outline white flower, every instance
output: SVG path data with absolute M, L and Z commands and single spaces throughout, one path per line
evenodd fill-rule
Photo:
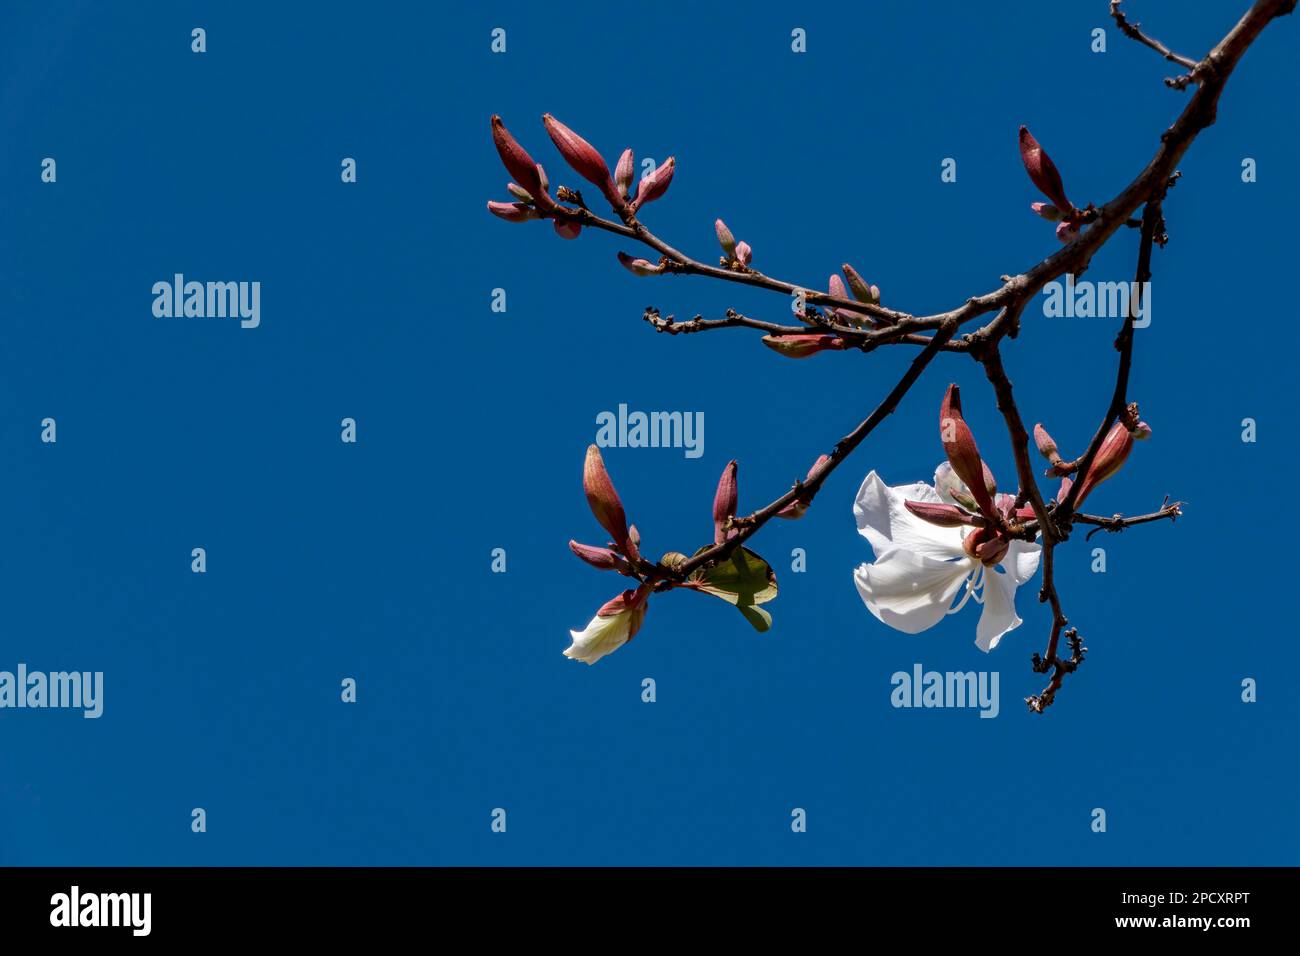
M 873 470 L 866 478 L 855 500 L 854 511 L 859 532 L 868 539 L 876 555 L 875 563 L 859 565 L 854 574 L 855 583 L 869 611 L 885 624 L 907 633 L 918 633 L 937 624 L 945 615 L 957 611 L 972 597 L 984 606 L 977 629 L 976 645 L 986 652 L 996 646 L 1003 635 L 1023 623 L 1014 610 L 1014 593 L 1037 571 L 1042 547 L 1036 543 L 1013 539 L 1001 560 L 1002 572 L 965 554 L 963 540 L 973 527 L 941 527 L 913 515 L 904 505 L 905 500 L 952 504 L 951 497 L 922 482 L 888 488 Z M 955 477 L 947 474 L 946 462 L 936 473 L 936 485 L 946 490 Z M 952 602 L 965 584 L 965 592 L 955 607 Z
M 647 591 L 643 589 L 627 591 L 602 606 L 583 631 L 570 631 L 573 644 L 562 653 L 567 657 L 591 664 L 630 641 L 639 629 L 648 606 L 646 599 Z

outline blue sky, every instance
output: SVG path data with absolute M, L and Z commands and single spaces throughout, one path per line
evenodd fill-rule
M 1016 128 L 1027 123 L 1054 158 L 1076 203 L 1111 199 L 1144 165 L 1187 96 L 1164 88 L 1165 62 L 1117 35 L 1102 0 L 980 9 L 967 4 L 712 8 L 492 5 L 471 11 L 377 3 L 299 11 L 255 3 L 7 4 L 0 17 L 5 143 L 0 155 L 0 438 L 8 490 L 0 520 L 0 669 L 104 671 L 104 714 L 0 710 L 0 864 L 1295 864 L 1299 832 L 1294 809 L 1294 522 L 1282 512 L 1298 458 L 1287 401 L 1295 362 L 1274 331 L 1289 319 L 1297 131 L 1290 121 L 1298 24 L 1273 24 L 1230 80 L 1216 125 L 1196 142 L 1165 208 L 1172 241 L 1155 255 L 1152 324 L 1138 333 L 1131 390 L 1155 434 L 1088 503 L 1099 513 L 1153 511 L 1166 494 L 1189 502 L 1185 520 L 1067 544 L 1057 557 L 1062 600 L 1092 652 L 1044 718 L 1018 704 L 1043 684 L 1028 666 L 1050 623 L 1028 587 L 1017 602 L 1025 623 L 987 657 L 976 649 L 970 609 L 915 637 L 887 630 L 863 608 L 850 573 L 872 553 L 853 525 L 852 496 L 871 467 L 895 484 L 930 478 L 941 451 L 932 427 L 944 385 L 956 380 L 983 453 L 1006 486 L 1014 467 L 988 384 L 969 358 L 943 355 L 900 408 L 832 478 L 806 519 L 768 528 L 753 541 L 780 578 L 772 631 L 759 636 L 722 602 L 684 593 L 655 597 L 637 640 L 592 668 L 564 659 L 568 638 L 620 585 L 570 556 L 567 540 L 603 541 L 580 490 L 582 457 L 604 409 L 703 411 L 705 454 L 690 460 L 678 449 L 610 449 L 604 457 L 649 553 L 707 544 L 713 486 L 725 462 L 739 458 L 742 511 L 767 503 L 874 407 L 911 357 L 907 350 L 785 361 L 739 330 L 676 339 L 652 333 L 640 313 L 784 315 L 784 299 L 690 278 L 636 279 L 617 265 L 612 235 L 560 242 L 546 224 L 506 225 L 485 213 L 484 201 L 507 198 L 487 123 L 498 112 L 558 182 L 572 182 L 538 121 L 550 110 L 606 153 L 678 158 L 673 187 L 644 217 L 653 230 L 699 258 L 716 256 L 711 222 L 722 215 L 767 272 L 813 285 L 849 260 L 883 289 L 885 304 L 919 313 L 951 307 L 1057 248 L 1016 155 Z M 1112 320 L 1045 318 L 1031 307 L 1005 358 L 1024 412 L 1077 455 L 1113 388 Z M 178 272 L 199 280 L 260 280 L 262 323 L 153 318 L 151 285 Z M 890 707 L 891 673 L 925 668 L 1000 672 L 1001 715 Z M 1142 1 L 1131 14 L 1177 50 L 1203 52 L 1247 5 Z M 1137 234 L 1121 235 L 1093 260 L 1091 279 L 1130 280 Z M 357 158 L 358 182 L 340 183 L 341 158 Z M 208 53 L 190 52 L 191 28 L 207 29 Z M 341 418 L 358 421 L 358 443 L 339 441 Z M 358 680 L 358 703 L 339 701 L 342 678 Z M 1089 51 L 1092 28 L 1107 28 L 1108 52 Z M 57 444 L 39 441 L 44 417 L 58 420 Z M 190 573 L 193 547 L 207 549 L 208 572 Z M 808 53 L 790 52 L 792 28 L 807 30 Z M 207 810 L 208 833 L 190 832 L 192 808 Z M 507 30 L 506 54 L 489 52 L 492 28 Z M 1091 573 L 1093 545 L 1106 548 L 1107 573 Z M 45 156 L 58 160 L 56 184 L 39 181 Z M 491 549 L 506 549 L 508 572 L 491 573 Z M 1245 677 L 1258 680 L 1258 703 L 1240 701 Z M 1258 182 L 1241 182 L 1242 158 L 1257 160 Z M 495 807 L 508 810 L 507 833 L 490 832 Z M 790 832 L 794 807 L 807 810 L 807 833 Z M 489 311 L 494 288 L 507 290 L 508 312 Z M 957 182 L 939 181 L 945 157 L 957 159 Z M 792 548 L 806 550 L 807 572 L 790 572 Z M 1240 440 L 1245 417 L 1258 421 L 1258 442 Z M 1107 810 L 1107 833 L 1090 830 L 1095 807 Z M 657 681 L 657 702 L 641 702 L 643 678 Z

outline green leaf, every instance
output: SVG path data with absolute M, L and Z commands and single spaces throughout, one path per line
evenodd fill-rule
M 709 593 L 735 606 L 756 630 L 763 632 L 770 628 L 772 619 L 769 613 L 758 606 L 777 597 L 777 585 L 774 572 L 764 559 L 748 549 L 739 548 L 727 559 L 712 567 L 693 572 L 689 578 L 697 590 Z M 707 547 L 696 552 L 701 554 Z
M 760 605 L 777 597 L 777 585 L 775 575 L 768 563 L 754 552 L 740 547 L 729 558 L 710 568 L 697 570 L 690 575 L 690 580 L 696 582 L 699 590 L 704 590 L 736 605 Z

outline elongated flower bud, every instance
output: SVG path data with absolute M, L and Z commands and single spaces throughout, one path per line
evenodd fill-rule
M 1122 422 L 1116 422 L 1106 436 L 1086 476 L 1082 478 L 1076 504 L 1081 504 L 1086 497 L 1098 485 L 1113 475 L 1121 468 L 1133 448 L 1133 437 Z
M 715 544 L 723 544 L 729 535 L 726 526 L 728 521 L 735 516 L 738 502 L 737 463 L 734 459 L 724 468 L 717 487 L 713 504 L 714 538 Z
M 995 519 L 996 513 L 987 482 L 992 476 L 981 459 L 973 434 L 964 420 L 961 409 L 959 387 L 952 383 L 947 390 L 941 404 L 940 417 L 941 441 L 949 461 L 958 478 L 964 483 L 986 518 Z
M 488 210 L 493 214 L 509 222 L 521 222 L 539 218 L 537 211 L 530 206 L 520 202 L 513 203 L 490 201 L 487 205 Z
M 1063 477 L 1055 499 L 1058 504 L 1062 503 L 1068 495 L 1073 484 L 1073 479 L 1067 476 Z
M 557 219 L 553 221 L 554 231 L 562 238 L 566 240 L 574 240 L 580 235 L 582 228 L 580 224 L 572 221 Z
M 1033 432 L 1036 445 L 1041 455 L 1046 459 L 1054 463 L 1059 460 L 1059 451 L 1057 445 L 1040 422 L 1034 426 Z
M 548 113 L 543 115 L 544 126 L 558 150 L 569 165 L 582 177 L 598 187 L 616 209 L 622 209 L 625 203 L 617 188 L 606 164 L 598 151 L 584 139 Z
M 865 281 L 857 271 L 850 265 L 845 263 L 842 268 L 848 287 L 852 292 L 854 298 L 862 302 L 876 304 L 879 300 L 879 290 Z
M 597 520 L 621 549 L 626 549 L 628 538 L 626 519 L 622 504 L 606 470 L 598 447 L 593 444 L 588 448 L 584 465 L 583 484 L 589 506 Z
M 628 148 L 623 151 L 617 163 L 614 176 L 615 184 L 622 196 L 627 199 L 634 174 L 634 154 L 632 148 Z
M 836 336 L 811 334 L 797 335 L 767 335 L 762 338 L 763 343 L 780 354 L 793 358 L 806 358 L 824 350 L 844 350 L 850 346 L 847 341 Z
M 660 165 L 649 175 L 642 178 L 638 186 L 636 197 L 632 205 L 638 209 L 648 203 L 656 200 L 665 194 L 671 182 L 675 169 L 675 161 L 674 157 L 669 157 L 664 163 Z
M 720 217 L 715 223 L 715 229 L 718 241 L 725 254 L 730 257 L 734 257 L 736 253 L 736 242 L 732 233 Z
M 1067 198 L 1059 172 L 1050 158 L 1030 133 L 1026 127 L 1022 125 L 1019 130 L 1019 145 L 1022 162 L 1032 182 L 1057 208 L 1062 216 L 1068 217 L 1073 213 L 1074 207 Z
M 842 298 L 846 299 L 850 297 L 843 281 L 838 274 L 833 274 L 829 277 L 828 286 L 829 294 L 838 298 Z
M 511 182 L 507 184 L 507 190 L 519 201 L 525 203 L 532 203 L 533 199 L 532 195 L 524 189 L 515 183 Z
M 926 521 L 941 527 L 957 527 L 973 524 L 973 517 L 956 506 L 940 503 L 905 500 L 904 505 L 909 512 Z
M 1042 202 L 1035 202 L 1031 204 L 1031 209 L 1039 216 L 1051 222 L 1058 222 L 1061 218 L 1061 211 L 1054 205 Z
M 592 566 L 602 570 L 612 570 L 625 566 L 626 562 L 610 549 L 583 544 L 571 540 L 568 545 L 575 555 Z
M 619 251 L 618 258 L 620 263 L 633 274 L 640 276 L 647 276 L 660 274 L 663 270 L 662 264 L 655 264 L 643 258 L 638 258 Z
M 543 191 L 537 176 L 537 164 L 505 127 L 499 115 L 492 115 L 491 126 L 494 144 L 505 167 L 513 179 L 534 196 Z

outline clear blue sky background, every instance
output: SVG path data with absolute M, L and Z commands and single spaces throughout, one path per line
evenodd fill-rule
M 742 509 L 768 502 L 876 404 L 911 356 L 905 351 L 785 361 L 739 330 L 675 340 L 649 331 L 640 312 L 784 315 L 784 300 L 692 279 L 637 279 L 617 266 L 618 239 L 594 233 L 565 244 L 545 225 L 508 226 L 484 212 L 507 180 L 490 145 L 488 115 L 499 111 L 558 182 L 572 182 L 537 121 L 551 110 L 606 152 L 679 158 L 676 182 L 645 220 L 682 249 L 711 258 L 716 215 L 754 246 L 756 267 L 813 285 L 847 259 L 883 288 L 887 304 L 919 313 L 953 306 L 1057 248 L 1016 155 L 1016 127 L 1026 122 L 1053 155 L 1076 202 L 1109 200 L 1145 163 L 1187 96 L 1163 88 L 1164 61 L 1116 35 L 1103 1 L 1050 3 L 737 7 L 496 4 L 479 10 L 372 2 L 304 12 L 266 3 L 12 3 L 0 13 L 3 138 L 0 174 L 0 438 L 6 487 L 0 519 L 0 666 L 105 671 L 105 713 L 0 711 L 0 863 L 18 864 L 1296 864 L 1294 579 L 1295 357 L 1278 336 L 1291 321 L 1298 132 L 1293 121 L 1300 22 L 1271 26 L 1229 83 L 1217 124 L 1195 144 L 1167 206 L 1171 243 L 1156 254 L 1153 324 L 1138 334 L 1132 390 L 1155 434 L 1088 504 L 1099 512 L 1154 510 L 1166 494 L 1189 501 L 1186 519 L 1065 546 L 1058 561 L 1064 603 L 1092 653 L 1044 718 L 1018 703 L 1043 685 L 1028 665 L 1049 624 L 1030 587 L 1017 602 L 1026 623 L 988 657 L 975 649 L 972 609 L 915 638 L 885 629 L 861 605 L 850 571 L 872 553 L 853 525 L 851 499 L 872 466 L 894 484 L 930 477 L 940 454 L 933 421 L 944 384 L 957 380 L 985 456 L 1008 485 L 1013 465 L 987 383 L 970 359 L 947 355 L 832 481 L 805 520 L 767 529 L 755 542 L 780 575 L 772 632 L 758 636 L 724 603 L 684 593 L 655 598 L 636 641 L 592 668 L 562 658 L 569 637 L 619 585 L 570 556 L 567 540 L 602 541 L 580 491 L 581 460 L 602 409 L 704 411 L 706 453 L 614 448 L 605 457 L 648 551 L 690 550 L 707 541 L 712 488 L 725 461 L 739 458 Z M 1077 455 L 1113 387 L 1113 320 L 1045 319 L 1031 308 L 1006 360 L 1025 413 Z M 1001 672 L 1002 715 L 892 709 L 889 676 L 914 665 Z M 151 285 L 177 271 L 196 279 L 262 281 L 262 326 L 153 318 Z M 1199 55 L 1248 4 L 1139 2 L 1131 13 L 1176 49 Z M 1137 235 L 1124 234 L 1094 260 L 1091 279 L 1131 279 Z M 340 679 L 358 679 L 359 703 L 339 702 Z M 359 183 L 339 182 L 343 156 L 359 160 Z M 342 417 L 359 421 L 359 443 L 339 442 Z M 1108 573 L 1090 573 L 1092 545 L 1107 548 Z M 491 28 L 508 30 L 508 54 L 489 52 Z M 38 181 L 44 156 L 58 159 L 58 184 Z M 57 445 L 38 440 L 43 417 L 58 419 Z M 1089 52 L 1092 28 L 1108 30 L 1108 53 Z M 1240 441 L 1242 418 L 1258 419 L 1259 443 Z M 1244 677 L 1259 680 L 1259 703 L 1240 702 Z M 194 26 L 207 28 L 208 53 L 189 52 Z M 508 809 L 508 833 L 490 832 L 492 808 Z M 190 832 L 191 808 L 207 809 L 208 833 Z M 807 29 L 808 53 L 790 53 L 792 28 Z M 790 832 L 793 807 L 807 809 L 808 833 Z M 191 574 L 190 549 L 202 546 L 209 572 Z M 1092 808 L 1106 808 L 1108 833 L 1090 832 Z M 488 310 L 495 287 L 508 290 L 507 314 Z M 939 181 L 944 157 L 958 160 L 958 182 Z M 1240 181 L 1245 156 L 1258 160 L 1258 183 Z M 490 573 L 495 547 L 507 549 L 508 573 Z M 658 702 L 641 703 L 642 678 L 657 680 Z M 807 573 L 790 573 L 793 548 L 807 550 Z

